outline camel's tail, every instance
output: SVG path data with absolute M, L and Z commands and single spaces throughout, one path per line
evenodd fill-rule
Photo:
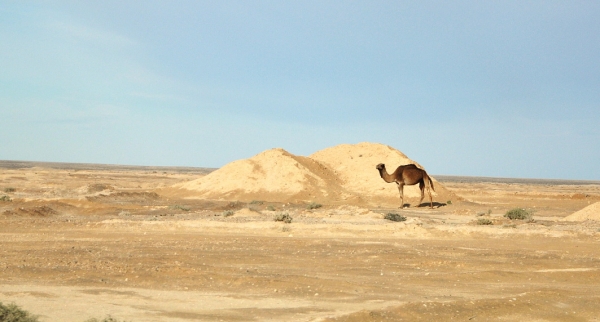
M 429 183 L 429 185 L 434 192 L 435 190 L 434 185 L 432 180 L 426 172 L 424 173 L 426 178 L 426 179 Z

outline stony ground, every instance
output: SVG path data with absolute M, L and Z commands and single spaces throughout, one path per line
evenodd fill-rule
M 90 167 L 61 166 L 13 167 L 0 163 L 0 200 L 0 302 L 17 304 L 40 317 L 40 321 L 83 321 L 108 315 L 127 321 L 496 321 L 600 321 L 600 223 L 593 221 L 572 223 L 560 219 L 600 199 L 600 184 L 596 182 L 497 181 L 485 179 L 438 177 L 441 183 L 464 199 L 437 208 L 415 207 L 402 210 L 384 207 L 367 209 L 352 205 L 326 205 L 310 210 L 307 203 L 238 202 L 166 198 L 159 189 L 206 174 L 202 169 Z M 516 206 L 536 211 L 532 221 L 504 219 L 503 214 Z M 382 218 L 391 211 L 408 218 L 396 223 Z M 292 223 L 277 222 L 272 218 L 285 212 L 291 216 Z M 483 218 L 491 225 L 481 225 Z

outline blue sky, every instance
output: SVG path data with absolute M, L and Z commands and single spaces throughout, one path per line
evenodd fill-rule
M 431 174 L 600 180 L 600 1 L 282 1 L 3 1 L 0 5 L 0 137 L 0 159 L 13 160 L 216 167 L 278 146 L 302 156 L 341 143 L 376 142 L 391 145 L 423 165 Z

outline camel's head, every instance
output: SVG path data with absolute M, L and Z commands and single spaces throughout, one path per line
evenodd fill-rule
M 381 163 L 377 165 L 376 168 L 376 169 L 380 171 L 385 170 L 385 164 Z

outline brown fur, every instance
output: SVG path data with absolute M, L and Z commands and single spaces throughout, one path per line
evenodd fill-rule
M 389 183 L 394 182 L 397 184 L 400 195 L 401 204 L 400 208 L 403 208 L 404 204 L 403 197 L 403 189 L 404 185 L 414 185 L 418 183 L 421 191 L 421 197 L 418 205 L 420 205 L 424 197 L 424 190 L 426 186 L 430 199 L 430 208 L 433 208 L 433 204 L 431 192 L 431 188 L 435 191 L 433 183 L 431 179 L 428 175 L 425 170 L 418 168 L 415 164 L 400 165 L 392 174 L 388 174 L 384 164 L 380 163 L 376 167 L 384 181 Z

